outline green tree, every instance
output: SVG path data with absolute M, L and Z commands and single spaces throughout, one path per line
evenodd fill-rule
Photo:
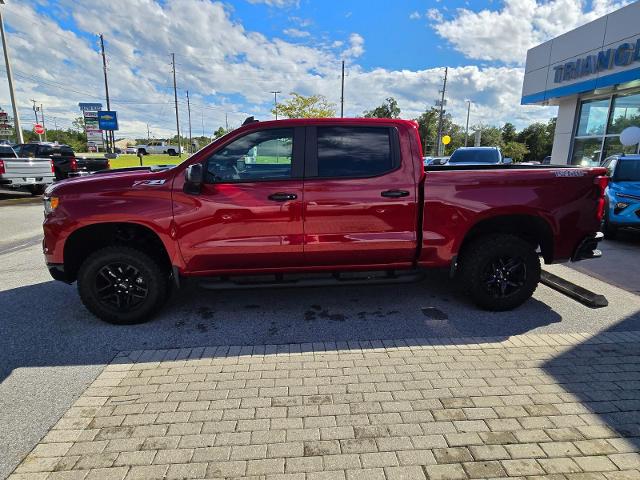
M 84 119 L 82 116 L 78 116 L 72 121 L 72 125 L 71 130 L 78 132 L 84 132 L 85 125 L 84 123 Z
M 277 104 L 277 112 L 279 116 L 289 118 L 320 118 L 335 117 L 336 113 L 336 108 L 335 104 L 328 102 L 327 98 L 322 95 L 303 96 L 295 92 L 290 92 L 291 97 L 283 102 Z M 270 111 L 275 115 L 277 113 L 275 108 Z
M 225 129 L 224 127 L 220 126 L 214 133 L 214 139 L 217 139 L 227 134 L 230 130 Z
M 502 152 L 504 157 L 512 158 L 514 162 L 522 162 L 525 158 L 525 156 L 530 152 L 525 144 L 514 141 L 509 141 L 511 142 L 506 142 L 502 148 Z
M 551 154 L 555 129 L 556 118 L 552 118 L 547 123 L 537 122 L 528 126 L 518 133 L 517 137 L 517 141 L 526 145 L 529 151 L 525 158 L 526 161 L 542 161 L 546 156 Z
M 475 144 L 475 132 L 480 131 L 481 139 L 480 146 L 503 147 L 502 132 L 500 128 L 493 126 L 478 125 L 473 127 L 473 135 L 470 139 L 470 143 L 471 145 Z
M 515 127 L 512 123 L 508 122 L 502 127 L 501 132 L 502 142 L 506 145 L 507 143 L 515 141 L 517 133 Z
M 398 106 L 397 101 L 392 97 L 388 97 L 381 105 L 369 111 L 365 111 L 363 115 L 366 118 L 399 118 L 401 110 Z
M 433 148 L 436 141 L 437 132 L 438 114 L 439 112 L 437 108 L 431 106 L 431 108 L 422 113 L 419 117 L 414 120 L 418 123 L 419 136 L 422 142 L 423 151 L 425 154 L 430 153 L 434 150 Z

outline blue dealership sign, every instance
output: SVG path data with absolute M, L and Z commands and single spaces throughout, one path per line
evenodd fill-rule
M 97 111 L 98 118 L 98 122 L 100 130 L 119 130 L 118 126 L 117 115 L 116 111 Z

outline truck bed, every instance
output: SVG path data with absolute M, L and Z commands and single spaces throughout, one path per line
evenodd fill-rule
M 4 173 L 0 175 L 0 186 L 7 188 L 19 188 L 34 185 L 47 185 L 52 183 L 54 179 L 54 174 L 52 171 L 51 160 L 47 158 L 6 158 L 2 159 L 4 166 Z
M 492 221 L 492 217 L 501 216 L 505 226 L 517 225 L 519 229 L 544 232 L 550 243 L 543 246 L 541 253 L 547 262 L 560 262 L 570 260 L 581 242 L 590 234 L 599 230 L 600 222 L 596 215 L 599 189 L 596 178 L 606 175 L 606 169 L 598 167 L 591 168 L 566 165 L 450 165 L 425 167 L 422 245 L 418 263 L 425 266 L 450 266 L 452 256 L 456 256 L 475 228 L 480 230 Z M 491 230 L 499 230 L 501 226 L 491 224 Z

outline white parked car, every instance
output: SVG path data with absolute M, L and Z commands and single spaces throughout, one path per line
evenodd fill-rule
M 144 155 L 151 154 L 160 154 L 177 155 L 183 150 L 177 145 L 173 145 L 168 142 L 164 141 L 151 141 L 145 145 L 138 145 L 136 153 L 140 152 Z

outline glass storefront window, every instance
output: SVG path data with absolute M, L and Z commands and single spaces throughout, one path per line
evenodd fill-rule
M 602 144 L 602 138 L 587 138 L 583 139 L 575 139 L 573 149 L 573 155 L 571 163 L 572 165 L 593 166 L 599 164 Z
M 576 136 L 586 136 L 603 135 L 607 124 L 609 109 L 609 98 L 605 99 L 593 100 L 584 101 L 581 106 L 578 127 L 576 134 Z
M 607 130 L 607 134 L 619 134 L 626 128 L 630 126 L 640 126 L 640 94 L 635 94 L 633 95 L 618 96 L 613 99 L 612 111 Z
M 605 138 L 603 154 L 602 158 L 606 158 L 612 155 L 621 154 L 635 154 L 637 149 L 637 145 L 629 146 L 623 146 L 620 141 L 619 136 L 614 136 Z

